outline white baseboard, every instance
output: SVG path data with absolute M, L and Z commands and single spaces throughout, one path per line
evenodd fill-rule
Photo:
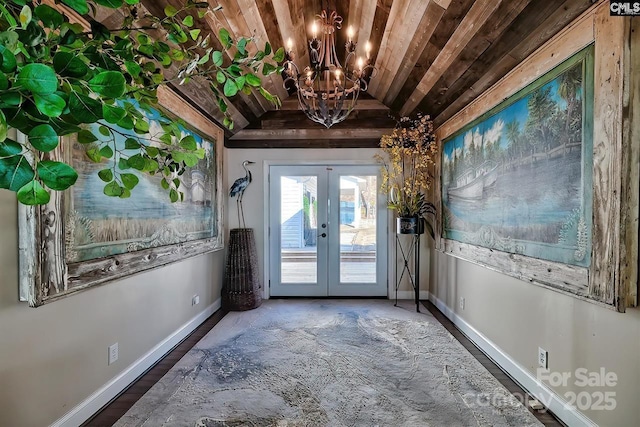
M 459 316 L 442 301 L 430 294 L 430 301 L 447 317 L 471 340 L 478 346 L 516 381 L 523 388 L 542 403 L 568 426 L 580 426 L 597 427 L 597 425 L 573 406 L 569 405 L 566 400 L 544 384 L 485 336 Z
M 53 427 L 77 427 L 87 420 L 113 399 L 138 377 L 151 367 L 163 356 L 193 331 L 221 307 L 221 300 L 219 299 L 179 328 L 115 377 L 80 403 L 51 425 Z
M 398 291 L 398 300 L 414 300 L 415 296 L 415 291 Z M 430 295 L 428 291 L 424 290 L 419 290 L 419 300 L 428 300 Z M 389 295 L 389 299 L 395 299 L 395 291 L 390 291 Z

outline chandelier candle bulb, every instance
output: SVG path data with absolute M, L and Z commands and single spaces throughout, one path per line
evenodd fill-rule
M 354 31 L 352 26 L 349 26 L 347 30 L 348 41 L 351 42 L 353 38 L 354 35 Z
M 367 41 L 365 45 L 365 51 L 367 59 L 370 59 L 370 55 L 372 47 L 370 41 Z
M 287 49 L 290 53 L 293 49 L 293 42 L 291 38 L 288 38 L 287 41 Z
M 317 37 L 317 24 L 315 21 L 312 25 L 311 29 L 312 31 L 313 39 L 316 39 Z

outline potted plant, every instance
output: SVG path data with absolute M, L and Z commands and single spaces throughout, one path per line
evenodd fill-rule
M 383 164 L 381 190 L 388 194 L 388 207 L 396 211 L 397 217 L 397 234 L 422 234 L 426 228 L 433 239 L 434 235 L 433 225 L 427 215 L 435 215 L 435 206 L 430 202 L 426 200 L 426 193 L 431 187 L 433 180 L 432 169 L 437 151 L 437 146 L 433 129 L 433 124 L 429 116 L 419 114 L 416 118 L 401 117 L 391 134 L 383 135 L 379 144 L 384 154 L 376 156 L 377 160 Z

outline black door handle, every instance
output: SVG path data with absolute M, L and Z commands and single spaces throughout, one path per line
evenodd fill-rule
M 326 233 L 323 233 L 318 236 L 321 237 L 325 238 L 327 236 Z

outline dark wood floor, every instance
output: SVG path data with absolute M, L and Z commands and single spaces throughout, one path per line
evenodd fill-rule
M 179 344 L 170 351 L 155 365 L 143 374 L 118 396 L 82 425 L 89 427 L 106 427 L 111 426 L 120 418 L 155 384 L 199 341 L 228 313 L 220 310 L 215 313 Z M 501 384 L 521 401 L 526 400 L 527 393 L 516 383 L 476 346 L 445 316 L 431 303 L 423 300 L 423 305 Z M 544 411 L 535 411 L 528 408 L 544 426 L 562 427 L 563 425 L 551 413 Z

